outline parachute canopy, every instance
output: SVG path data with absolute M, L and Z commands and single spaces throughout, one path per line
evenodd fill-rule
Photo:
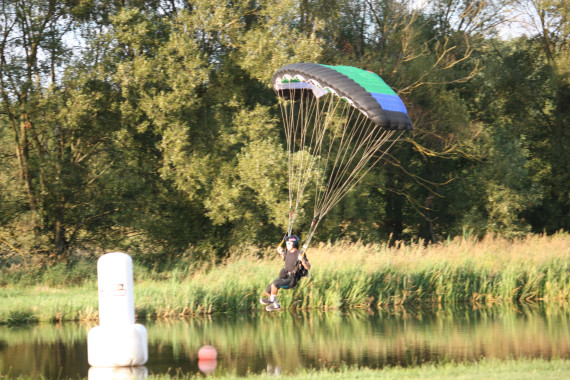
M 312 63 L 296 63 L 279 68 L 273 75 L 273 86 L 279 98 L 287 143 L 289 180 L 288 184 L 290 209 L 288 235 L 291 235 L 297 218 L 308 228 L 304 249 L 308 246 L 320 221 L 365 175 L 375 165 L 380 161 L 404 131 L 413 129 L 405 106 L 396 93 L 377 74 L 354 67 L 346 66 L 331 66 Z M 312 221 L 303 221 L 312 201 Z
M 327 93 L 331 93 L 340 97 L 359 110 L 377 125 L 389 130 L 412 130 L 412 124 L 408 116 L 405 105 L 395 92 L 375 73 L 350 66 L 333 66 L 311 63 L 296 63 L 282 67 L 275 72 L 273 78 L 273 86 L 279 96 L 286 99 L 298 100 L 301 95 L 309 89 L 315 97 L 321 97 Z

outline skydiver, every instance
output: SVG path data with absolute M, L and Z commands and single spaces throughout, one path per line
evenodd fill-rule
M 291 289 L 295 287 L 302 276 L 301 272 L 303 267 L 307 271 L 312 268 L 306 256 L 302 252 L 298 250 L 300 238 L 295 235 L 285 237 L 286 251 L 280 246 L 276 249 L 283 259 L 285 264 L 278 275 L 280 276 L 267 286 L 265 293 L 268 298 L 261 298 L 260 303 L 267 306 L 266 311 L 276 311 L 282 309 L 277 299 L 277 294 L 279 289 Z

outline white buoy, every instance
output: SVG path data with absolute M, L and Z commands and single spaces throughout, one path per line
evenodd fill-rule
M 112 252 L 104 255 L 100 257 L 97 264 L 99 297 L 99 314 L 100 326 L 113 326 L 121 324 L 135 324 L 134 297 L 132 266 L 132 260 L 130 256 L 124 253 L 118 252 Z
M 129 255 L 119 252 L 104 254 L 98 261 L 97 269 L 98 273 L 99 307 L 99 313 L 100 325 L 91 329 L 88 334 L 88 363 L 94 367 L 118 367 L 141 366 L 145 364 L 148 359 L 148 353 L 147 332 L 145 326 L 135 323 L 134 300 L 132 265 L 132 260 Z
M 147 332 L 144 326 L 139 324 L 133 324 L 129 325 L 107 326 L 97 326 L 91 329 L 88 334 L 88 360 L 90 365 L 94 367 L 114 367 L 135 366 L 144 365 L 148 359 L 147 340 Z

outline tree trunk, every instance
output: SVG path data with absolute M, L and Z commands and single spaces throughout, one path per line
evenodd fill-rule
M 32 180 L 33 174 L 29 164 L 29 150 L 28 131 L 31 127 L 26 114 L 20 114 L 20 135 L 17 144 L 18 155 L 21 168 L 21 177 L 24 183 L 26 193 L 30 209 L 32 213 L 32 222 L 35 231 L 39 227 L 38 222 L 38 215 L 37 213 L 38 209 Z

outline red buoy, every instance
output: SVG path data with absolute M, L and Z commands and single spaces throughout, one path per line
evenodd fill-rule
M 217 358 L 217 352 L 215 348 L 211 346 L 207 345 L 205 345 L 200 348 L 198 352 L 198 359 L 201 360 L 216 360 Z

